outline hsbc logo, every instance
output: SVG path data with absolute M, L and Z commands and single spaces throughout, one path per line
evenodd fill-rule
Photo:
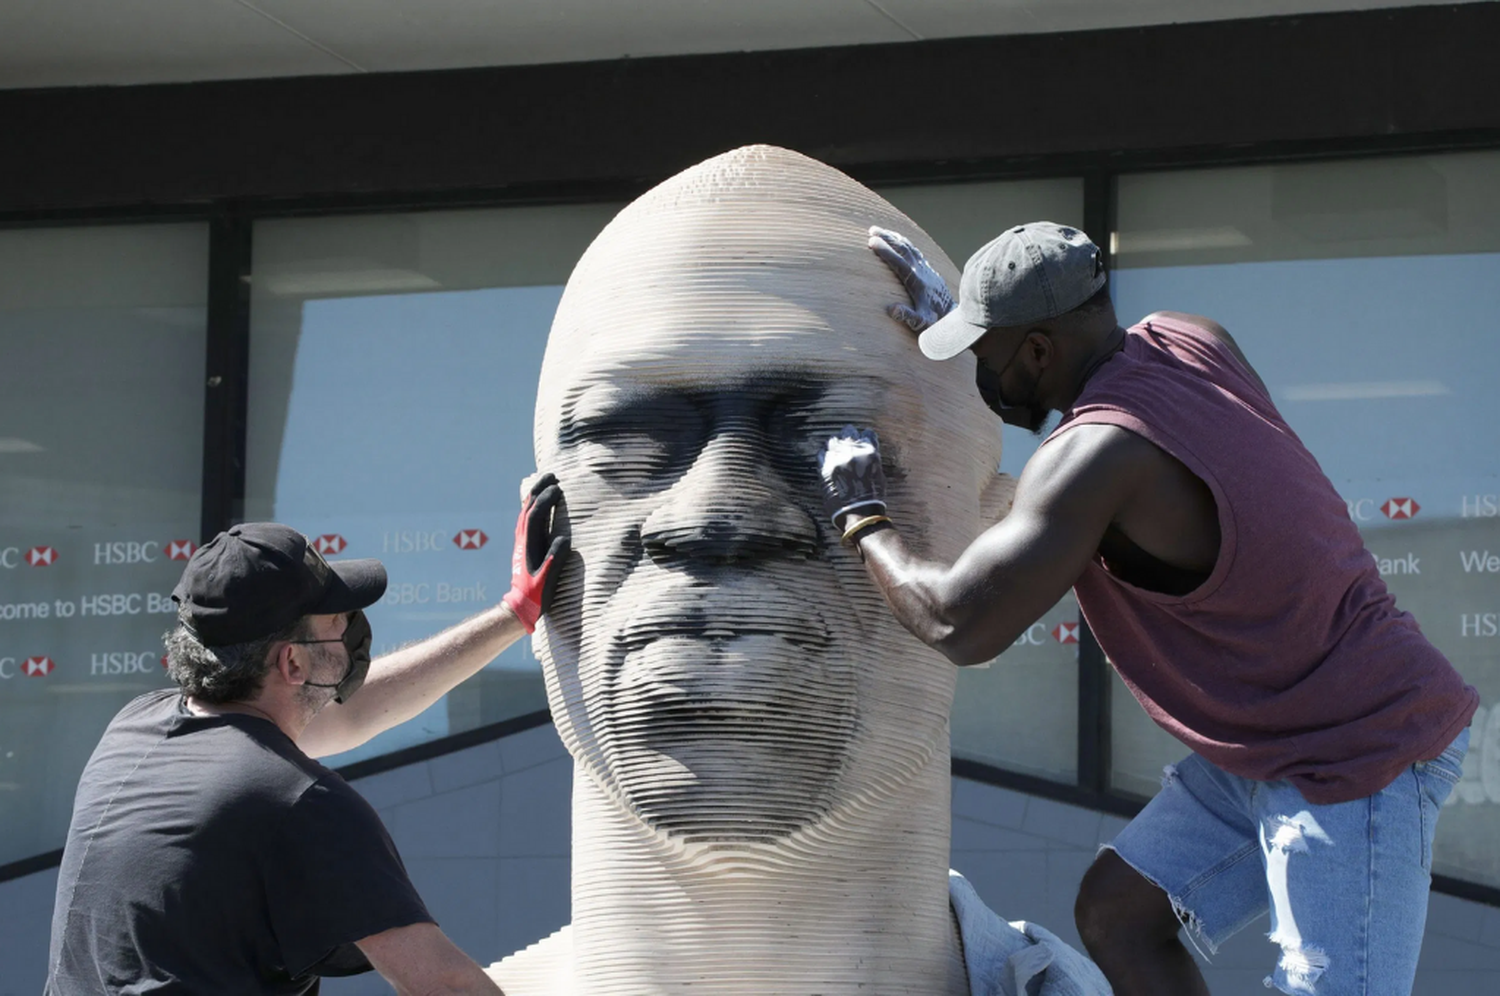
M 168 559 L 175 561 L 187 561 L 197 549 L 197 544 L 189 539 L 168 541 L 165 552 Z
M 130 565 L 155 563 L 164 558 L 176 561 L 187 561 L 198 547 L 192 540 L 180 539 L 161 543 L 154 541 L 108 541 L 94 544 L 93 561 L 95 565 Z
M 17 547 L 0 548 L 0 569 L 14 569 L 23 562 L 33 567 L 43 567 L 50 566 L 58 560 L 59 555 L 56 549 L 50 546 L 40 545 L 24 551 Z
M 1392 521 L 1404 521 L 1416 517 L 1422 507 L 1413 497 L 1392 497 L 1379 504 L 1369 498 L 1345 499 L 1349 517 L 1357 523 L 1375 521 L 1377 513 Z
M 1065 645 L 1077 645 L 1082 624 L 1076 621 L 1059 623 L 1049 630 L 1043 622 L 1034 623 L 1023 632 L 1012 644 L 1017 647 L 1026 646 L 1041 647 L 1053 642 Z
M 15 657 L 0 657 L 0 680 L 7 680 L 18 677 L 37 677 L 46 678 L 55 668 L 55 664 L 48 656 L 29 657 L 19 663 Z
M 449 538 L 445 538 L 442 531 L 408 530 L 399 530 L 387 532 L 382 535 L 381 550 L 382 554 L 437 553 L 447 549 L 448 542 L 461 551 L 482 549 L 490 539 L 483 530 L 464 528 Z
M 480 529 L 462 529 L 453 537 L 452 542 L 461 550 L 474 550 L 481 549 L 488 541 L 487 535 Z
M 1420 506 L 1414 499 L 1407 497 L 1391 498 L 1381 505 L 1380 510 L 1388 519 L 1397 520 L 1413 519 L 1420 510 Z
M 347 541 L 340 534 L 323 534 L 314 539 L 312 545 L 317 552 L 324 555 L 337 555 L 347 548 Z

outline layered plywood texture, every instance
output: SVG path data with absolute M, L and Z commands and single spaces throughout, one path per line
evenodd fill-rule
M 554 607 L 536 636 L 555 724 L 574 760 L 573 927 L 493 969 L 508 993 L 873 993 L 966 991 L 948 904 L 948 723 L 955 669 L 904 631 L 822 513 L 815 454 L 846 423 L 877 429 L 883 445 L 892 517 L 914 548 L 951 560 L 998 510 L 1007 490 L 998 475 L 999 429 L 975 395 L 971 357 L 936 364 L 921 357 L 913 336 L 883 310 L 905 292 L 865 244 L 871 224 L 907 233 L 956 287 L 955 267 L 916 225 L 873 192 L 830 167 L 787 150 L 757 145 L 724 154 L 674 176 L 624 209 L 576 265 L 553 324 L 539 384 L 534 437 L 539 468 L 559 475 L 574 539 Z

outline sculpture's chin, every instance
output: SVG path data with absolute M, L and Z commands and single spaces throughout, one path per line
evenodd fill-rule
M 695 842 L 767 842 L 780 839 L 817 822 L 829 808 L 844 752 L 839 748 L 811 746 L 792 757 L 782 743 L 740 735 L 714 737 L 660 737 L 616 754 L 616 778 L 633 812 L 645 823 L 661 832 Z

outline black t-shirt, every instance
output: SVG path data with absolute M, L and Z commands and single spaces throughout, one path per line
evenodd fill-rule
M 189 713 L 176 689 L 140 695 L 110 723 L 80 780 L 60 871 L 52 927 L 46 994 L 307 994 L 317 992 L 318 977 L 357 974 L 371 967 L 353 942 L 391 928 L 432 921 L 377 814 L 340 776 L 309 758 L 270 720 L 242 714 L 200 716 Z

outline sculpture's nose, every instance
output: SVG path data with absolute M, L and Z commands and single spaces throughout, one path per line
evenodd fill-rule
M 777 471 L 771 458 L 774 443 L 753 426 L 728 427 L 716 432 L 700 450 L 687 472 L 665 493 L 664 500 L 643 522 L 642 540 L 648 554 L 655 560 L 683 557 L 720 562 L 788 556 L 803 557 L 813 556 L 818 546 L 817 527 L 807 512 L 790 500 L 790 488 L 783 474 Z

